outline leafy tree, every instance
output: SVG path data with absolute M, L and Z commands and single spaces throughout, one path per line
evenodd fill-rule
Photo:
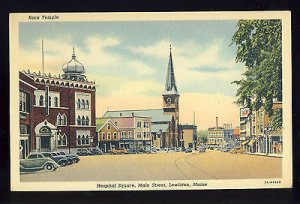
M 241 62 L 245 64 L 246 70 L 244 73 L 244 78 L 240 80 L 231 83 L 237 84 L 238 88 L 236 95 L 237 99 L 236 103 L 241 106 L 250 108 L 250 113 L 254 110 L 258 110 L 263 107 L 275 123 L 272 123 L 273 128 L 281 128 L 282 124 L 282 114 L 273 114 L 273 100 L 282 101 L 282 25 L 281 20 L 240 20 L 237 25 L 237 30 L 232 38 L 232 44 L 236 44 L 237 48 L 236 62 Z
M 207 143 L 207 139 L 208 141 L 207 136 L 207 130 L 202 130 L 198 132 L 197 135 L 197 142 L 198 144 L 203 143 Z

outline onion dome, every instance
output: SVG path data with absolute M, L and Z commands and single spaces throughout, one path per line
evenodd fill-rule
M 73 49 L 72 59 L 68 62 L 63 65 L 62 66 L 63 72 L 64 70 L 63 78 L 66 79 L 80 81 L 84 81 L 86 77 L 85 78 L 84 72 L 85 74 L 85 69 L 84 65 L 77 60 L 76 57 L 74 49 L 74 46 Z

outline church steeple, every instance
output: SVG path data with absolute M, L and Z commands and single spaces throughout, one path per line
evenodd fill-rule
M 177 90 L 177 86 L 176 86 L 174 70 L 172 56 L 172 49 L 170 44 L 170 50 L 169 61 L 168 66 L 166 79 L 165 88 L 163 95 L 179 95 L 178 91 Z

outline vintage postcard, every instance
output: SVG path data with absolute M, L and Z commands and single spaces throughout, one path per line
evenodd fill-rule
M 98 191 L 234 189 L 259 188 L 292 188 L 292 160 L 291 43 L 291 17 L 288 11 L 274 12 L 185 12 L 149 13 L 10 13 L 10 95 L 11 191 L 58 191 L 87 190 Z

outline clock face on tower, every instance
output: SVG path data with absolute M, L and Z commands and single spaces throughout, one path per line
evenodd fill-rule
M 167 101 L 167 105 L 170 106 L 171 102 L 171 98 L 169 96 L 166 101 Z

